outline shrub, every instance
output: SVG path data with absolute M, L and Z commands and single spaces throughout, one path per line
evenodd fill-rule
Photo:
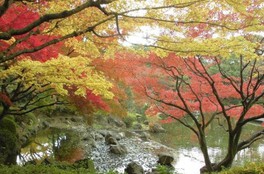
M 86 174 L 90 172 L 88 170 L 83 168 L 77 169 L 72 169 L 65 167 L 65 169 L 62 169 L 56 166 L 52 165 L 27 165 L 23 167 L 19 166 L 10 166 L 12 167 L 2 166 L 0 168 L 0 173 L 3 174 L 41 174 Z
M 16 162 L 16 156 L 18 152 L 19 146 L 18 138 L 17 137 L 16 124 L 13 118 L 11 117 L 4 117 L 0 122 L 0 164 L 15 164 Z
M 159 174 L 173 174 L 172 168 L 164 165 L 157 165 L 157 168 L 154 170 Z
M 60 163 L 62 164 L 44 165 L 33 165 L 19 166 L 13 165 L 15 166 L 8 166 L 0 165 L 0 173 L 3 174 L 102 174 L 98 172 L 96 172 L 94 168 L 89 169 L 81 168 L 75 168 L 71 165 L 64 164 Z M 116 174 L 118 173 L 114 172 L 111 171 L 106 174 Z
M 241 167 L 242 166 L 238 167 L 232 167 L 231 169 L 227 169 L 223 171 L 218 173 L 219 174 L 263 174 L 264 172 L 264 164 L 262 163 L 246 163 L 245 165 Z
M 127 116 L 126 117 L 125 116 L 123 120 L 126 125 L 127 128 L 130 128 L 133 124 L 134 121 L 135 123 L 137 116 L 136 118 L 136 113 L 134 113 L 128 112 Z
M 16 124 L 13 118 L 11 117 L 4 117 L 0 122 L 0 130 L 7 130 L 15 134 L 16 134 Z
M 18 140 L 16 134 L 13 133 L 6 129 L 1 129 L 0 132 L 0 164 L 12 164 L 16 163 L 16 156 L 18 152 Z

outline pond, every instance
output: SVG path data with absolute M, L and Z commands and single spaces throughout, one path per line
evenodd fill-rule
M 175 159 L 173 165 L 177 174 L 199 174 L 199 170 L 204 164 L 202 154 L 199 149 L 198 143 L 196 137 L 184 127 L 177 123 L 173 123 L 163 125 L 167 133 L 152 134 L 152 139 L 157 142 L 149 141 L 144 141 L 136 137 L 131 137 L 120 140 L 120 144 L 125 145 L 130 153 L 122 156 L 109 154 L 109 147 L 105 144 L 103 140 L 97 142 L 91 153 L 88 150 L 84 151 L 80 148 L 80 141 L 83 148 L 87 148 L 82 145 L 87 145 L 87 132 L 89 132 L 88 128 L 83 126 L 76 129 L 76 131 L 61 129 L 50 129 L 40 132 L 28 145 L 28 146 L 22 149 L 20 159 L 19 157 L 17 162 L 21 164 L 28 161 L 39 159 L 39 163 L 45 158 L 52 158 L 56 160 L 73 162 L 84 157 L 88 157 L 93 159 L 97 169 L 103 172 L 113 169 L 115 169 L 121 173 L 129 162 L 135 161 L 144 167 L 145 171 L 150 171 L 156 164 L 157 159 L 156 152 L 160 150 L 168 150 L 161 144 L 168 146 L 171 154 L 173 155 Z M 226 150 L 225 148 L 227 140 L 226 133 L 217 123 L 213 123 L 207 131 L 211 133 L 207 136 L 210 155 L 213 161 L 219 161 L 225 154 Z M 236 157 L 234 165 L 239 165 L 249 161 L 264 161 L 264 141 L 262 140 L 253 145 L 250 149 L 246 149 L 240 152 Z M 243 131 L 245 138 L 256 130 L 263 129 L 259 124 L 249 124 Z
M 52 161 L 54 160 L 59 161 L 66 161 L 72 164 L 76 160 L 80 159 L 84 156 L 84 152 L 80 148 L 81 146 L 80 141 L 81 139 L 80 132 L 71 130 L 54 128 L 50 128 L 39 132 L 36 136 L 31 138 L 27 146 L 21 149 L 21 153 L 17 158 L 17 163 L 20 164 L 30 163 L 37 164 L 43 162 L 44 159 L 48 159 Z
M 160 134 L 152 134 L 153 139 L 174 149 L 175 149 L 174 158 L 175 156 L 174 165 L 177 173 L 182 174 L 199 174 L 199 169 L 204 166 L 203 157 L 201 152 L 199 148 L 198 141 L 195 135 L 180 124 L 178 123 L 172 123 L 168 124 L 163 125 L 167 132 Z M 213 163 L 218 161 L 224 157 L 226 153 L 227 137 L 225 130 L 216 123 L 214 123 L 208 128 L 208 132 L 207 141 L 208 139 L 209 153 Z M 240 165 L 246 162 L 251 161 L 264 161 L 264 140 L 261 140 L 252 145 L 251 148 L 246 149 L 238 153 L 235 158 L 233 165 Z M 254 132 L 254 131 L 263 129 L 259 123 L 253 123 L 248 125 L 244 128 L 243 133 L 242 139 L 245 138 Z

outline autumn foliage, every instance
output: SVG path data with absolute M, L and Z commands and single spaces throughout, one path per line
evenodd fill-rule
M 0 62 L 2 68 L 0 80 L 2 81 L 1 87 L 0 100 L 3 108 L 0 119 L 7 114 L 16 115 L 20 115 L 45 107 L 51 106 L 57 104 L 64 104 L 69 102 L 63 100 L 67 99 L 74 104 L 81 110 L 90 113 L 94 110 L 93 108 L 108 110 L 109 109 L 103 98 L 109 99 L 114 95 L 110 92 L 111 84 L 103 77 L 105 76 L 91 66 L 89 68 L 90 59 L 100 55 L 98 50 L 88 52 L 84 50 L 87 45 L 92 48 L 97 48 L 91 42 L 87 43 L 81 43 L 83 37 L 77 37 L 63 41 L 56 41 L 63 36 L 53 31 L 53 23 L 42 23 L 28 32 L 23 31 L 41 18 L 41 13 L 38 9 L 40 6 L 45 7 L 49 4 L 41 2 L 38 7 L 29 8 L 28 4 L 18 3 L 13 3 L 0 18 L 0 31 L 8 33 L 10 31 L 22 31 L 21 34 L 14 34 L 9 40 L 3 39 L 0 40 L 0 50 L 4 57 Z M 70 86 L 75 86 L 76 90 L 66 91 Z M 28 102 L 22 103 L 19 102 L 29 100 Z M 12 80 L 12 84 L 6 83 Z M 60 95 L 65 98 L 60 99 Z M 83 109 L 85 105 L 87 109 Z M 56 100 L 53 99 L 56 95 Z
M 0 50 L 4 52 L 9 55 L 26 50 L 30 50 L 35 48 L 46 43 L 47 42 L 52 40 L 58 37 L 58 36 L 42 33 L 44 34 L 39 34 L 39 32 L 44 30 L 50 25 L 46 24 L 35 29 L 29 33 L 24 34 L 20 35 L 16 35 L 11 39 L 7 41 L 0 40 L 1 45 Z M 12 29 L 22 29 L 36 20 L 41 16 L 38 13 L 33 11 L 30 11 L 26 5 L 20 4 L 12 4 L 10 8 L 6 12 L 3 16 L 0 17 L 0 29 L 3 33 Z M 57 57 L 62 45 L 61 43 L 51 47 L 47 47 L 29 54 L 27 53 L 22 56 L 18 57 L 18 59 L 22 59 L 26 57 L 30 57 L 31 59 L 40 61 L 44 62 L 52 58 Z M 20 42 L 14 42 L 20 39 Z
M 116 59 L 111 60 L 107 60 L 104 70 L 110 69 L 106 72 L 114 74 L 116 80 L 122 80 L 133 87 L 136 93 L 140 94 L 141 99 L 152 99 L 154 105 L 146 112 L 150 115 L 155 115 L 161 111 L 175 118 L 181 118 L 187 114 L 186 109 L 191 113 L 215 113 L 219 114 L 224 112 L 231 117 L 238 117 L 242 114 L 243 106 L 239 101 L 243 98 L 249 98 L 254 95 L 259 101 L 263 93 L 264 86 L 261 84 L 262 78 L 260 70 L 261 66 L 254 65 L 247 63 L 252 69 L 249 71 L 244 70 L 242 80 L 239 73 L 237 76 L 229 76 L 227 71 L 221 68 L 221 60 L 213 57 L 194 57 L 182 58 L 172 53 L 165 58 L 161 58 L 154 54 L 150 54 L 148 58 L 127 54 L 117 55 Z M 257 103 L 248 108 L 245 118 L 256 116 L 263 113 L 263 107 Z M 218 67 L 218 72 L 209 72 L 212 67 Z M 119 67 L 118 71 L 109 67 Z M 155 105 L 156 101 L 160 104 Z M 236 68 L 240 68 L 238 65 Z
M 250 60 L 244 59 L 242 55 L 238 58 L 231 58 L 221 59 L 217 57 L 208 57 L 197 56 L 184 58 L 172 53 L 163 58 L 151 52 L 147 57 L 142 57 L 131 54 L 121 53 L 116 55 L 116 58 L 112 60 L 107 60 L 104 68 L 108 73 L 112 73 L 115 79 L 122 81 L 133 88 L 137 102 L 149 102 L 149 107 L 145 114 L 152 116 L 162 116 L 164 123 L 178 121 L 193 132 L 199 140 L 199 143 L 204 156 L 206 166 L 202 171 L 212 171 L 219 170 L 223 166 L 227 167 L 231 165 L 235 155 L 239 151 L 248 147 L 260 138 L 264 131 L 262 131 L 250 136 L 244 141 L 240 140 L 242 128 L 248 123 L 264 117 L 264 109 L 263 105 L 264 87 L 263 83 L 264 79 L 262 68 L 262 63 L 256 59 Z M 207 127 L 211 124 L 213 120 L 222 120 L 219 122 L 226 122 L 224 127 L 222 123 L 218 123 L 225 128 L 228 133 L 229 141 L 228 146 L 228 152 L 225 158 L 217 164 L 212 164 L 209 157 L 206 142 Z M 108 67 L 119 67 L 117 72 Z M 187 123 L 186 118 L 189 118 Z

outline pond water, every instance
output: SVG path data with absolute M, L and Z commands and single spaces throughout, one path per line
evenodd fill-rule
M 166 133 L 158 134 L 152 134 L 153 139 L 174 149 L 175 151 L 174 156 L 175 158 L 174 163 L 175 171 L 179 174 L 199 174 L 199 169 L 204 166 L 204 162 L 202 154 L 199 148 L 197 139 L 193 133 L 178 123 L 171 123 L 162 126 L 168 131 Z M 209 152 L 212 162 L 216 162 L 223 158 L 226 154 L 227 136 L 225 131 L 217 123 L 213 123 L 209 128 L 207 134 L 208 132 L 207 141 L 208 139 Z M 252 145 L 251 148 L 246 149 L 238 153 L 235 158 L 233 165 L 240 165 L 246 162 L 251 161 L 264 161 L 264 140 L 261 140 Z M 259 123 L 247 125 L 243 131 L 242 139 L 246 138 L 255 131 L 264 129 Z
M 79 148 L 80 137 L 79 132 L 72 131 L 64 129 L 50 128 L 52 129 L 47 129 L 39 132 L 36 136 L 31 138 L 30 141 L 27 146 L 21 149 L 21 153 L 17 158 L 17 163 L 20 164 L 24 164 L 28 162 L 41 163 L 45 158 L 53 160 L 55 160 L 73 162 L 71 160 L 76 157 L 74 157 L 76 153 L 80 153 L 78 146 Z

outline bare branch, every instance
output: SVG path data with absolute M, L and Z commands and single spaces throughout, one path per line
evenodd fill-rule
M 254 134 L 246 140 L 239 143 L 238 146 L 238 151 L 240 151 L 246 148 L 249 148 L 252 144 L 258 140 L 262 139 L 264 136 L 264 129 Z
M 58 101 L 56 102 L 55 102 L 39 106 L 35 107 L 23 112 L 13 112 L 12 110 L 6 114 L 13 115 L 23 115 L 39 109 L 48 107 L 56 105 L 64 105 L 69 103 L 65 102 Z

